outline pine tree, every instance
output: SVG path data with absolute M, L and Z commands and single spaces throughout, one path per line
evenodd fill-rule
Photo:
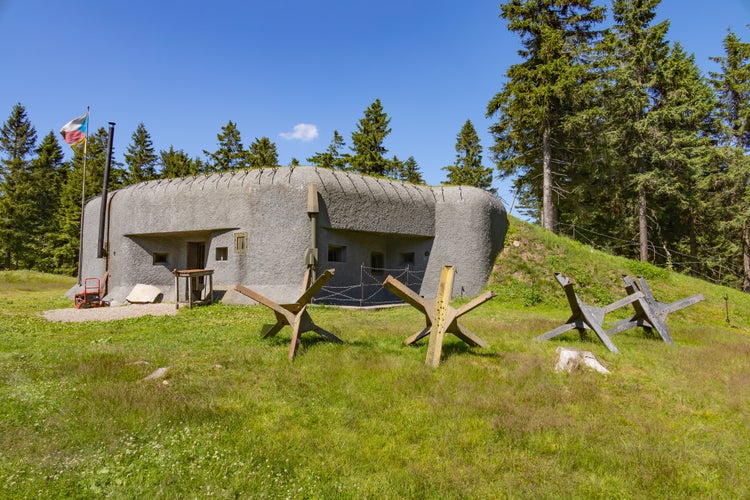
M 398 180 L 415 184 L 426 184 L 423 178 L 419 167 L 414 157 L 410 156 L 404 163 L 403 161 L 403 167 Z
M 659 65 L 654 85 L 654 107 L 650 110 L 651 122 L 655 134 L 652 139 L 653 153 L 650 171 L 644 183 L 653 202 L 649 211 L 651 219 L 661 232 L 659 236 L 661 246 L 666 246 L 697 259 L 699 250 L 698 239 L 701 220 L 705 220 L 704 215 L 703 201 L 697 192 L 698 183 L 706 165 L 715 163 L 715 149 L 711 137 L 713 114 L 716 107 L 715 94 L 701 74 L 692 55 L 688 55 L 679 44 L 674 44 L 664 62 Z
M 386 161 L 386 166 L 385 170 L 383 174 L 387 178 L 395 180 L 402 180 L 405 174 L 405 162 L 401 161 L 398 157 L 394 155 L 392 159 Z
M 448 171 L 448 178 L 444 184 L 473 186 L 493 192 L 491 186 L 493 179 L 493 169 L 482 166 L 482 148 L 479 137 L 471 121 L 467 120 L 457 136 L 455 147 L 456 157 L 454 164 L 442 168 Z
M 352 150 L 354 154 L 350 158 L 351 169 L 362 174 L 385 176 L 390 166 L 389 161 L 384 157 L 388 151 L 383 144 L 386 138 L 391 131 L 389 127 L 390 119 L 384 111 L 380 100 L 376 99 L 365 111 L 364 116 L 357 124 L 357 130 L 352 133 Z
M 587 100 L 581 93 L 587 90 L 590 70 L 586 62 L 586 54 L 597 34 L 593 27 L 604 19 L 604 8 L 593 6 L 592 0 L 511 0 L 501 5 L 501 16 L 508 21 L 508 29 L 519 34 L 524 48 L 518 52 L 524 61 L 509 68 L 504 88 L 488 103 L 487 116 L 499 118 L 490 128 L 495 140 L 491 152 L 502 177 L 516 176 L 515 183 L 537 206 L 541 200 L 541 220 L 544 227 L 557 232 L 557 215 L 553 201 L 555 186 L 552 178 L 565 179 L 564 167 L 569 163 L 571 138 L 577 132 L 566 129 L 569 120 Z
M 32 222 L 33 245 L 35 257 L 33 267 L 39 270 L 47 272 L 56 272 L 56 268 L 54 259 L 55 241 L 55 235 L 58 230 L 55 217 L 60 203 L 60 192 L 67 175 L 67 164 L 63 162 L 63 151 L 54 132 L 50 131 L 44 138 L 36 151 L 36 157 L 32 160 L 30 176 L 33 188 L 32 197 L 35 201 Z
M 172 145 L 169 149 L 160 151 L 160 162 L 161 166 L 160 175 L 161 178 L 178 178 L 182 177 L 195 176 L 203 173 L 204 167 L 202 161 L 198 158 L 193 159 L 181 149 L 176 151 Z
M 126 184 L 132 184 L 157 178 L 156 169 L 158 157 L 155 152 L 150 134 L 143 123 L 139 123 L 131 138 L 131 143 L 128 147 L 124 157 L 128 169 L 126 179 Z
M 0 153 L 4 153 L 4 157 L 0 163 L 0 181 L 3 181 L 3 176 L 25 161 L 27 156 L 33 152 L 36 141 L 36 131 L 28 119 L 25 108 L 21 103 L 17 103 L 13 108 L 9 117 L 0 130 Z
M 324 153 L 317 153 L 306 160 L 312 165 L 324 168 L 332 169 L 345 170 L 349 159 L 349 155 L 340 152 L 345 145 L 344 137 L 339 134 L 337 130 L 334 130 L 332 141 Z
M 230 120 L 226 125 L 221 128 L 221 133 L 217 134 L 218 144 L 218 149 L 214 152 L 202 151 L 207 156 L 206 169 L 206 173 L 217 172 L 223 172 L 250 167 L 249 152 L 245 150 L 241 138 L 241 134 L 235 123 Z
M 248 152 L 248 167 L 253 168 L 278 167 L 278 155 L 276 145 L 267 137 L 261 137 L 259 140 L 257 137 L 251 145 Z
M 19 103 L 13 107 L 10 116 L 0 130 L 0 151 L 3 155 L 1 164 L 2 178 L 0 186 L 0 266 L 7 268 L 29 267 L 33 263 L 32 246 L 32 231 L 34 208 L 33 185 L 29 156 L 34 150 L 36 142 L 36 131 L 28 119 L 25 108 Z
M 711 83 L 719 99 L 717 140 L 720 148 L 722 162 L 704 179 L 703 196 L 711 201 L 710 208 L 717 223 L 714 229 L 715 238 L 712 246 L 719 258 L 735 261 L 741 270 L 740 287 L 750 294 L 750 215 L 750 44 L 740 40 L 735 33 L 729 32 L 723 43 L 725 56 L 713 58 L 720 66 L 721 72 L 711 72 Z
M 626 0 L 614 0 L 613 5 L 614 26 L 606 33 L 602 48 L 605 54 L 604 65 L 609 68 L 605 115 L 607 123 L 607 134 L 611 141 L 613 169 L 610 173 L 617 176 L 624 200 L 635 204 L 637 232 L 639 236 L 639 251 L 641 260 L 645 261 L 649 258 L 648 197 L 650 180 L 655 178 L 652 168 L 656 151 L 655 137 L 659 137 L 658 117 L 651 112 L 656 109 L 658 68 L 666 62 L 669 52 L 669 47 L 665 37 L 669 27 L 668 20 L 652 25 L 655 15 L 654 9 L 660 0 L 644 0 L 636 3 Z
M 719 101 L 718 117 L 721 129 L 719 133 L 721 144 L 741 149 L 744 153 L 750 153 L 750 44 L 739 39 L 735 33 L 730 31 L 723 41 L 724 56 L 710 58 L 720 65 L 721 72 L 711 72 L 711 83 L 717 94 Z

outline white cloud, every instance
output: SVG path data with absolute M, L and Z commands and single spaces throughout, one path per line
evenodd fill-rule
M 318 137 L 318 129 L 314 124 L 301 123 L 296 125 L 295 125 L 292 132 L 284 132 L 280 134 L 281 137 L 288 140 L 300 140 L 304 142 L 310 141 Z

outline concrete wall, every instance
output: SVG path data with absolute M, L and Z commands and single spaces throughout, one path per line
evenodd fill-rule
M 100 198 L 93 199 L 86 205 L 83 248 L 83 277 L 102 276 L 106 269 L 110 274 L 110 299 L 122 300 L 137 282 L 159 286 L 166 300 L 174 300 L 172 268 L 185 269 L 189 265 L 187 248 L 190 242 L 205 242 L 205 267 L 214 270 L 214 287 L 231 288 L 239 282 L 279 302 L 297 299 L 305 267 L 305 254 L 311 243 L 311 223 L 307 211 L 308 185 L 315 184 L 318 195 L 317 240 L 319 252 L 318 272 L 332 267 L 337 270 L 331 286 L 359 283 L 361 265 L 370 265 L 373 251 L 383 253 L 385 268 L 401 267 L 404 255 L 414 254 L 413 268 L 427 272 L 420 294 L 434 297 L 442 264 L 456 265 L 454 295 L 474 295 L 484 287 L 508 226 L 504 208 L 497 198 L 477 188 L 458 187 L 430 188 L 312 167 L 280 167 L 206 176 L 145 182 L 110 193 L 107 227 L 108 259 L 96 259 L 96 251 Z M 346 246 L 345 262 L 328 262 L 329 245 Z M 247 253 L 235 253 L 235 235 L 247 234 Z M 154 263 L 155 255 L 166 260 Z
M 370 283 L 381 283 L 390 274 L 396 276 L 403 274 L 406 267 L 414 274 L 423 275 L 428 263 L 430 249 L 434 238 L 422 236 L 407 236 L 321 228 L 319 240 L 320 256 L 318 268 L 322 270 L 333 268 L 337 271 L 334 276 L 328 283 L 327 288 L 336 288 L 337 297 L 330 297 L 328 301 L 335 304 L 344 302 L 345 298 L 360 299 L 363 294 L 371 299 L 367 303 L 378 303 L 386 299 L 396 299 L 387 291 L 371 297 L 373 290 L 347 289 L 361 282 Z M 329 260 L 329 249 L 332 245 L 346 250 L 344 259 L 336 261 Z M 372 256 L 376 252 L 383 255 L 382 270 L 373 269 Z M 406 257 L 413 257 L 410 263 Z M 419 288 L 415 288 L 414 292 L 420 292 Z
M 431 189 L 436 196 L 435 237 L 421 292 L 424 296 L 432 297 L 436 296 L 442 265 L 453 265 L 455 269 L 453 292 L 453 296 L 472 296 L 478 294 L 486 284 L 496 257 L 501 250 L 508 225 L 505 209 L 499 199 L 480 189 L 462 186 Z

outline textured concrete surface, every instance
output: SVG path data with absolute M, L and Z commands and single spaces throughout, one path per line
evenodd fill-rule
M 381 253 L 385 269 L 404 267 L 404 259 L 413 259 L 409 267 L 426 273 L 419 294 L 434 297 L 442 265 L 456 266 L 453 295 L 475 296 L 487 282 L 495 257 L 501 249 L 507 227 L 505 208 L 497 197 L 474 187 L 426 187 L 312 167 L 281 167 L 195 177 L 144 182 L 110 193 L 106 235 L 108 258 L 96 258 L 100 198 L 94 198 L 86 204 L 83 249 L 83 277 L 97 277 L 110 272 L 108 299 L 122 300 L 138 282 L 157 286 L 164 294 L 164 301 L 174 301 L 174 280 L 171 270 L 193 267 L 189 259 L 189 244 L 199 242 L 205 245 L 205 258 L 199 266 L 214 270 L 214 288 L 230 288 L 240 283 L 276 301 L 285 302 L 298 298 L 305 268 L 305 256 L 311 244 L 311 222 L 307 211 L 308 185 L 316 185 L 319 209 L 317 221 L 318 272 L 332 267 L 337 271 L 329 286 L 343 286 L 359 283 L 362 265 L 370 266 L 373 252 Z M 328 261 L 330 246 L 345 247 L 345 261 Z M 235 238 L 247 234 L 247 253 L 235 253 Z

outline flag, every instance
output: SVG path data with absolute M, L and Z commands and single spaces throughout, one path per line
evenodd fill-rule
M 79 143 L 85 139 L 87 135 L 88 120 L 89 116 L 87 111 L 87 113 L 67 123 L 61 128 L 60 132 L 65 142 L 68 144 L 74 145 Z

